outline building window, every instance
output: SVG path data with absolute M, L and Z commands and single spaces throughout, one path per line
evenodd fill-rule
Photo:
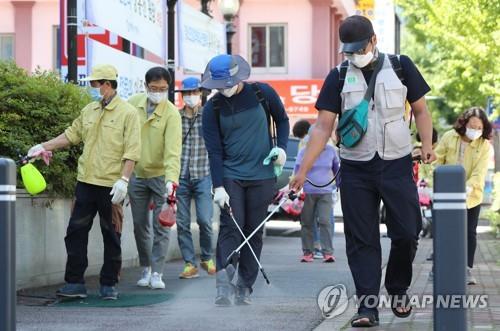
M 257 25 L 250 25 L 250 36 L 249 41 L 251 45 L 249 46 L 251 63 L 252 67 L 258 71 L 265 72 L 273 72 L 282 73 L 286 71 L 286 25 L 282 24 L 259 24 Z
M 61 68 L 61 57 L 62 53 L 61 48 L 61 34 L 60 27 L 57 25 L 52 26 L 53 44 L 52 42 L 53 48 L 52 62 L 53 64 L 53 70 L 59 72 Z
M 14 34 L 0 34 L 0 60 L 14 60 Z

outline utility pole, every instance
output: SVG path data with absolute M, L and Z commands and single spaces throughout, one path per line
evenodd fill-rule
M 167 38 L 168 42 L 168 47 L 167 66 L 172 80 L 169 86 L 169 90 L 168 94 L 170 102 L 175 103 L 174 89 L 175 91 L 175 6 L 178 0 L 167 0 L 167 4 L 168 12 L 167 10 L 168 30 L 168 34 Z
M 78 75 L 77 52 L 77 0 L 67 0 L 67 39 L 68 61 L 68 82 L 71 82 L 78 85 Z

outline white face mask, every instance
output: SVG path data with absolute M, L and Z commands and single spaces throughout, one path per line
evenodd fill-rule
M 201 100 L 200 95 L 187 95 L 183 97 L 184 104 L 185 103 L 188 107 L 192 108 L 196 107 L 200 102 Z
M 478 130 L 469 128 L 466 128 L 466 133 L 465 133 L 468 139 L 469 138 L 471 140 L 475 140 L 481 137 L 483 133 L 482 130 Z
M 359 54 L 345 55 L 346 58 L 355 66 L 359 68 L 362 68 L 366 66 L 373 60 L 374 56 L 373 52 L 371 51 L 366 54 L 360 55 Z
M 222 89 L 218 91 L 223 95 L 228 98 L 234 95 L 235 94 L 237 90 L 239 85 L 238 84 L 232 87 L 227 89 Z
M 148 91 L 147 94 L 148 97 L 151 102 L 155 104 L 158 104 L 167 98 L 167 92 L 152 92 Z

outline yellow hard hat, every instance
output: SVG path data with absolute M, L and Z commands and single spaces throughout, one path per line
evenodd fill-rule
M 46 187 L 46 182 L 43 176 L 35 166 L 31 163 L 27 163 L 20 168 L 22 180 L 26 189 L 31 195 L 35 195 L 40 193 L 44 191 Z

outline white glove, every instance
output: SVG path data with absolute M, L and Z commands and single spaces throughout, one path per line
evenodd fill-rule
M 468 198 L 472 192 L 473 190 L 473 188 L 471 186 L 466 186 L 466 197 Z
M 269 165 L 272 160 L 274 166 L 281 166 L 281 167 L 285 164 L 286 160 L 286 153 L 283 149 L 278 147 L 273 147 L 267 157 L 264 159 L 263 164 L 265 165 Z
M 171 181 L 167 181 L 166 184 L 166 192 L 167 196 L 173 195 L 171 194 L 174 193 L 174 183 Z
M 285 163 L 287 158 L 286 153 L 282 148 L 276 147 L 272 149 L 278 150 L 277 151 L 277 157 L 275 161 L 274 159 L 274 165 L 283 166 Z
M 221 209 L 224 209 L 226 204 L 229 205 L 229 200 L 230 198 L 223 186 L 215 188 L 214 193 L 214 202 L 218 204 Z
M 120 204 L 125 198 L 127 194 L 128 183 L 125 179 L 121 178 L 115 182 L 110 193 L 112 196 L 111 202 L 114 204 Z
M 42 144 L 37 144 L 29 149 L 27 156 L 30 157 L 31 157 L 35 154 L 39 153 L 44 152 L 46 151 Z

